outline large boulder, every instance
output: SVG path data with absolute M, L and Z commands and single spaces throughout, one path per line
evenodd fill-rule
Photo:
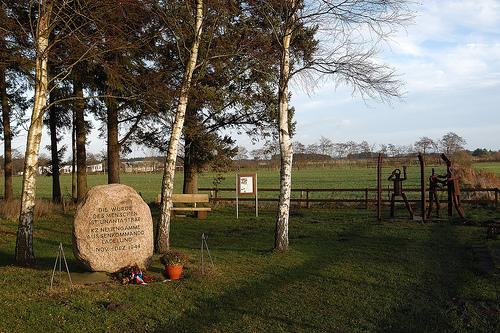
M 151 213 L 148 206 L 133 188 L 119 184 L 112 184 L 93 187 L 78 206 L 76 211 L 73 228 L 73 250 L 76 258 L 87 268 L 92 271 L 116 272 L 125 267 L 136 265 L 145 270 L 150 263 L 153 253 L 153 226 Z

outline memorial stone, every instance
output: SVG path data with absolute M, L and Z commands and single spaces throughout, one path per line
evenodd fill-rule
M 147 268 L 153 255 L 153 224 L 150 210 L 148 206 L 133 188 L 119 184 L 112 184 L 93 187 L 77 207 L 73 228 L 73 249 L 75 256 L 84 266 L 92 271 L 116 272 L 126 267 L 136 265 L 143 269 Z

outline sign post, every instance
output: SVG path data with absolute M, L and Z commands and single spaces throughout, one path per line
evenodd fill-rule
M 258 203 L 257 180 L 257 175 L 255 172 L 250 174 L 236 174 L 236 214 L 237 220 L 239 217 L 239 196 L 255 196 L 255 201 L 256 217 L 258 217 Z

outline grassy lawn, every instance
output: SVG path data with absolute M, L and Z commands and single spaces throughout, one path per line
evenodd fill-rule
M 293 171 L 293 188 L 298 189 L 366 188 L 376 188 L 376 168 L 372 167 L 352 166 L 324 167 L 319 166 L 312 168 L 301 168 Z M 148 202 L 152 202 L 160 191 L 162 174 L 121 174 L 122 183 L 134 187 L 143 197 Z M 222 188 L 234 188 L 236 172 L 230 172 L 219 175 L 210 172 L 199 175 L 199 188 L 214 188 L 214 180 L 219 176 L 223 177 L 221 182 L 217 187 Z M 267 188 L 279 189 L 279 174 L 278 170 L 261 169 L 256 171 L 258 176 L 258 187 L 262 189 Z M 37 181 L 37 197 L 44 198 L 51 198 L 51 178 L 46 176 L 38 176 Z M 355 193 L 336 193 L 333 197 L 332 193 L 325 192 L 312 194 L 310 199 L 326 197 L 363 199 L 365 195 L 361 192 Z M 412 165 L 408 170 L 408 180 L 403 184 L 407 188 L 415 188 L 419 186 L 420 169 Z M 61 178 L 61 190 L 64 196 L 71 197 L 71 176 L 64 174 Z M 107 183 L 107 176 L 103 174 L 88 175 L 88 187 Z M 500 163 L 477 163 L 473 167 L 494 172 L 500 175 Z M 383 180 L 382 184 L 383 188 L 391 187 L 393 183 L 386 180 L 394 168 L 389 166 L 384 166 L 382 173 Z M 15 196 L 20 196 L 22 176 L 15 176 L 13 182 Z M 182 189 L 183 173 L 177 171 L 175 183 L 175 192 L 180 193 Z M 263 198 L 268 197 L 278 197 L 278 192 L 260 192 L 259 196 Z M 439 174 L 445 174 L 445 167 L 438 167 L 435 171 Z M 233 192 L 224 192 L 220 195 L 227 197 L 235 197 Z M 293 192 L 291 197 L 300 198 L 300 192 Z M 0 178 L 0 191 L 3 191 L 3 178 Z M 426 176 L 430 175 L 431 165 L 426 170 Z M 410 197 L 417 198 L 419 194 L 409 193 Z M 255 170 L 244 170 L 241 172 L 252 172 Z M 374 196 L 374 193 L 370 193 L 370 197 Z
M 118 332 L 437 332 L 500 332 L 500 281 L 498 260 L 492 272 L 484 271 L 478 248 L 500 253 L 500 240 L 485 240 L 485 228 L 478 225 L 498 218 L 498 209 L 466 207 L 469 226 L 454 220 L 423 225 L 405 220 L 379 223 L 374 218 L 374 209 L 367 210 L 344 208 L 293 211 L 290 222 L 290 250 L 285 253 L 272 253 L 275 210 L 262 207 L 259 218 L 254 218 L 252 207 L 241 207 L 239 220 L 235 220 L 234 208 L 216 207 L 207 220 L 202 222 L 192 218 L 178 218 L 173 221 L 171 233 L 173 247 L 191 255 L 185 279 L 179 282 L 155 283 L 145 286 L 123 286 L 113 282 L 90 285 L 78 285 L 70 291 L 65 283 L 50 291 L 49 284 L 58 244 L 63 243 L 72 273 L 80 271 L 71 251 L 71 232 L 74 212 L 54 212 L 36 221 L 34 243 L 38 264 L 36 268 L 15 267 L 13 260 L 17 221 L 0 219 L 0 332 Z M 295 188 L 324 188 L 375 187 L 375 168 L 357 167 L 294 169 L 293 179 Z M 135 188 L 150 203 L 160 191 L 161 175 L 122 174 L 122 182 Z M 215 265 L 208 275 L 200 275 L 200 236 L 206 234 Z M 259 188 L 277 188 L 279 181 L 277 170 L 258 170 Z M 51 177 L 38 177 L 38 197 L 49 198 L 51 193 Z M 411 187 L 418 185 L 418 168 L 411 166 L 406 186 Z M 203 174 L 199 180 L 200 187 L 212 187 L 215 174 Z M 88 177 L 89 187 L 106 183 L 106 175 L 93 175 Z M 236 173 L 228 173 L 219 187 L 234 187 Z M 71 177 L 62 176 L 62 191 L 69 198 Z M 162 268 L 156 257 L 149 273 L 160 277 Z M 178 173 L 175 192 L 181 192 L 182 174 Z M 15 192 L 19 195 L 21 177 L 14 177 Z M 120 304 L 116 310 L 106 310 L 108 303 Z M 388 167 L 383 172 L 385 180 L 393 169 Z M 407 216 L 400 206 L 396 216 Z M 391 184 L 384 180 L 384 188 Z M 276 194 L 261 192 L 264 196 Z
M 347 167 L 303 168 L 293 171 L 293 188 L 302 189 L 315 188 L 319 189 L 342 188 L 376 188 L 376 168 L 370 167 Z M 143 197 L 148 202 L 152 202 L 161 189 L 162 174 L 121 174 L 122 183 L 134 187 Z M 262 169 L 256 171 L 258 176 L 258 188 L 279 188 L 279 172 L 275 170 Z M 37 180 L 37 198 L 51 198 L 51 177 L 39 176 Z M 420 181 L 419 176 L 420 172 L 418 167 L 408 167 L 408 179 L 405 183 L 405 187 L 417 187 Z M 199 188 L 214 188 L 214 179 L 219 175 L 212 173 L 204 173 L 199 176 Z M 235 178 L 236 172 L 222 173 L 223 180 L 217 187 L 224 188 L 234 188 L 236 182 Z M 62 175 L 61 180 L 61 192 L 67 197 L 71 197 L 71 175 Z M 88 176 L 88 187 L 107 183 L 107 176 L 102 174 Z M 392 183 L 386 180 L 392 171 L 393 167 L 384 167 L 383 172 L 383 188 L 390 187 Z M 175 182 L 175 191 L 179 194 L 182 190 L 183 174 L 177 171 Z M 20 196 L 22 176 L 15 176 L 13 182 L 15 196 Z M 260 192 L 259 197 L 278 197 L 278 192 Z M 328 196 L 332 195 L 328 193 L 316 193 L 314 197 Z M 223 196 L 235 197 L 233 192 L 223 192 Z M 445 173 L 445 168 L 439 168 L 435 171 L 441 174 Z M 3 178 L 0 178 L 0 191 L 3 191 Z M 299 197 L 300 193 L 295 192 L 293 197 Z M 343 193 L 345 196 L 350 195 L 356 197 L 356 194 L 350 194 Z M 359 198 L 364 197 L 364 194 L 357 194 Z M 430 174 L 430 166 L 426 172 Z
M 484 162 L 480 163 L 476 163 L 474 164 L 474 168 L 488 171 L 497 174 L 499 177 L 500 175 L 500 163 L 498 162 Z
M 71 252 L 71 236 L 72 214 L 57 213 L 37 221 L 35 227 L 35 252 L 40 265 L 33 269 L 15 267 L 12 260 L 15 244 L 16 221 L 0 220 L 0 332 L 325 332 L 496 332 L 500 331 L 499 273 L 481 274 L 473 249 L 474 244 L 485 244 L 485 228 L 449 222 L 422 224 L 404 221 L 376 223 L 373 211 L 348 209 L 326 210 L 302 210 L 292 214 L 290 228 L 291 250 L 285 253 L 272 253 L 274 211 L 262 210 L 259 218 L 252 217 L 251 208 L 242 209 L 240 220 L 235 221 L 233 209 L 219 208 L 203 222 L 188 217 L 175 219 L 171 230 L 173 246 L 191 255 L 186 278 L 178 282 L 156 283 L 145 286 L 125 286 L 109 283 L 67 289 L 65 284 L 50 292 L 49 287 L 52 267 L 59 241 L 65 247 L 71 271 L 77 271 L 78 267 Z M 199 269 L 201 232 L 208 234 L 208 242 L 216 267 L 207 276 L 202 276 Z M 498 217 L 498 211 L 469 209 L 468 214 L 474 223 Z M 162 269 L 156 259 L 149 272 L 159 275 Z M 114 310 L 105 309 L 110 302 L 122 305 Z M 498 240 L 486 244 L 499 248 Z
M 376 184 L 376 169 L 372 166 L 368 167 L 348 166 L 326 167 L 321 166 L 295 169 L 293 171 L 293 188 L 374 188 Z M 127 174 L 121 173 L 122 183 L 133 186 L 137 191 L 142 193 L 146 200 L 153 200 L 156 194 L 160 191 L 162 174 Z M 258 172 L 258 187 L 263 188 L 279 188 L 279 170 L 260 169 L 258 170 L 242 170 L 242 172 Z M 50 198 L 51 188 L 51 178 L 46 176 L 38 176 L 37 180 L 38 196 L 44 198 Z M 420 173 L 418 166 L 409 166 L 408 171 L 408 180 L 404 183 L 408 187 L 417 187 L 420 181 L 419 177 Z M 218 174 L 208 172 L 199 175 L 199 187 L 214 187 L 214 181 Z M 500 162 L 474 163 L 474 168 L 490 171 L 500 175 Z M 236 171 L 221 174 L 222 180 L 218 187 L 234 188 Z M 71 175 L 61 175 L 61 189 L 64 196 L 71 197 Z M 107 183 L 107 176 L 104 174 L 88 175 L 88 186 L 93 186 Z M 384 166 L 382 173 L 384 187 L 391 184 L 387 179 L 394 168 L 390 166 Z M 22 176 L 15 176 L 13 181 L 15 196 L 20 196 Z M 183 176 L 182 172 L 176 172 L 176 191 L 180 191 L 182 187 Z M 436 167 L 436 173 L 445 174 L 445 166 Z M 3 177 L 0 177 L 0 191 L 3 191 Z M 428 166 L 425 174 L 430 175 L 432 166 Z

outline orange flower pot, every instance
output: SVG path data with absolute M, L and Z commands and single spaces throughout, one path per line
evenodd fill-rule
M 167 265 L 166 268 L 166 272 L 168 276 L 171 280 L 176 280 L 180 279 L 183 271 L 183 265 L 179 264 L 175 265 Z

